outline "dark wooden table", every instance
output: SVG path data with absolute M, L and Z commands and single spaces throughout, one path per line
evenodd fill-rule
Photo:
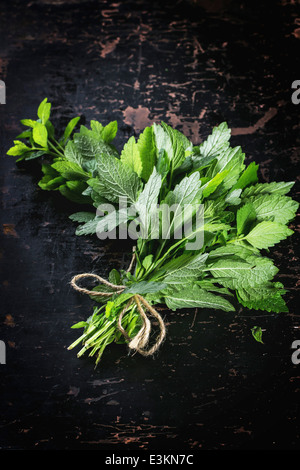
M 289 290 L 286 298 L 290 314 L 274 314 L 238 308 L 234 313 L 186 310 L 165 313 L 168 325 L 168 337 L 155 359 L 146 359 L 138 355 L 129 356 L 125 346 L 113 345 L 108 348 L 98 368 L 90 358 L 77 359 L 75 352 L 66 349 L 78 334 L 69 326 L 88 317 L 92 310 L 92 301 L 72 290 L 69 284 L 72 275 L 91 270 L 105 277 L 111 268 L 124 267 L 128 260 L 128 246 L 100 241 L 95 237 L 75 237 L 75 225 L 68 218 L 75 208 L 57 193 L 40 190 L 37 185 L 40 175 L 40 164 L 15 165 L 15 158 L 4 155 L 21 128 L 20 119 L 34 117 L 39 103 L 46 95 L 52 103 L 55 123 L 58 128 L 76 114 L 87 120 L 96 119 L 104 124 L 116 119 L 119 125 L 117 146 L 152 122 L 165 121 L 183 132 L 197 145 L 220 122 L 227 121 L 232 130 L 232 145 L 242 145 L 248 163 L 255 161 L 260 164 L 260 181 L 297 180 L 299 155 L 299 105 L 292 104 L 292 82 L 300 77 L 300 18 L 299 3 L 286 1 L 242 2 L 236 1 L 147 1 L 11 0 L 0 5 L 0 77 L 6 84 L 7 100 L 1 107 L 1 299 L 0 338 L 6 345 L 6 364 L 0 365 L 0 449 L 103 449 L 108 452 L 140 449 L 194 452 L 200 449 L 298 449 L 299 443 L 300 365 L 291 363 L 292 342 L 300 339 L 299 311 L 296 297 L 298 261 L 296 249 L 299 238 L 295 223 L 295 235 L 271 251 L 280 272 L 278 278 Z M 253 325 L 260 325 L 264 331 L 264 344 L 256 343 L 250 333 Z

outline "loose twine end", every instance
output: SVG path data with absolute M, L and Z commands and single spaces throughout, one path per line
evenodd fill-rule
M 166 330 L 164 322 L 160 315 L 147 301 L 144 297 L 138 294 L 134 294 L 129 300 L 119 315 L 117 324 L 119 329 L 127 341 L 130 349 L 134 350 L 144 356 L 151 356 L 158 350 L 166 335 Z M 121 294 L 126 288 L 126 286 L 116 285 L 97 275 L 92 273 L 83 273 L 74 276 L 71 280 L 70 284 L 76 291 L 96 297 L 110 297 L 116 293 Z M 122 326 L 122 318 L 132 303 L 135 303 L 140 316 L 142 320 L 142 326 L 134 338 L 130 338 L 125 330 Z M 82 287 L 78 286 L 77 281 L 81 280 L 87 278 L 93 278 L 105 285 L 111 288 L 113 292 L 106 292 L 92 291 Z M 146 349 L 150 339 L 151 329 L 151 323 L 147 315 L 147 312 L 149 314 L 157 320 L 159 325 L 159 333 L 152 348 Z M 132 269 L 135 258 L 135 253 L 133 252 L 132 260 L 127 271 L 128 272 Z

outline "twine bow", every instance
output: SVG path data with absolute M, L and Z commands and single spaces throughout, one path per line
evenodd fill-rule
M 153 355 L 158 349 L 165 338 L 166 332 L 164 321 L 160 315 L 147 301 L 144 297 L 139 294 L 134 294 L 129 300 L 119 315 L 118 320 L 118 328 L 129 343 L 129 348 L 134 350 L 145 356 Z M 111 297 L 114 293 L 121 294 L 126 288 L 126 286 L 116 285 L 97 275 L 92 273 L 83 273 L 74 276 L 71 281 L 71 284 L 74 289 L 85 294 L 94 296 Z M 125 330 L 122 326 L 122 319 L 127 309 L 131 306 L 134 301 L 135 304 L 142 320 L 142 326 L 134 338 L 130 338 Z M 101 283 L 111 288 L 115 292 L 102 292 L 92 291 L 77 285 L 77 281 L 85 278 L 92 278 L 96 279 Z M 153 346 L 148 349 L 146 348 L 150 338 L 151 328 L 151 323 L 146 312 L 148 312 L 158 321 L 160 331 Z M 133 265 L 135 257 L 135 253 L 134 253 L 129 267 L 127 271 L 128 273 L 130 271 Z

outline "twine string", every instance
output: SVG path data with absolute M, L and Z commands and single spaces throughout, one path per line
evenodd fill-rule
M 126 304 L 119 315 L 117 324 L 119 329 L 129 344 L 128 343 L 129 348 L 138 352 L 144 356 L 149 356 L 154 354 L 159 348 L 165 337 L 166 333 L 165 325 L 163 320 L 159 313 L 150 305 L 144 297 L 138 294 L 134 294 Z M 74 276 L 71 281 L 71 286 L 77 291 L 91 296 L 110 297 L 116 293 L 121 294 L 126 288 L 126 286 L 116 285 L 97 275 L 92 273 L 82 273 Z M 124 315 L 133 302 L 135 303 L 140 316 L 142 320 L 142 326 L 134 338 L 130 338 L 122 325 L 122 320 Z M 76 282 L 86 278 L 93 278 L 112 289 L 112 292 L 103 292 L 87 289 L 79 286 Z M 159 329 L 159 333 L 152 348 L 147 349 L 151 332 L 151 323 L 146 312 L 147 312 L 158 321 Z M 135 259 L 135 252 L 133 252 L 132 260 L 127 271 L 128 273 L 132 269 Z

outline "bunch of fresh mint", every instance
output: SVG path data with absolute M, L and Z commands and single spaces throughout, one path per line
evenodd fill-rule
M 201 145 L 195 146 L 181 133 L 162 122 L 146 128 L 137 139 L 133 136 L 126 142 L 120 154 L 112 143 L 117 133 L 117 121 L 112 122 L 105 126 L 94 120 L 90 121 L 90 128 L 81 125 L 78 133 L 74 130 L 80 118 L 71 119 L 61 138 L 57 137 L 50 119 L 51 104 L 46 99 L 38 106 L 38 120 L 25 119 L 21 121 L 28 129 L 18 136 L 14 146 L 6 153 L 26 160 L 46 156 L 42 164 L 43 177 L 38 185 L 44 190 L 57 190 L 74 202 L 88 205 L 92 208 L 72 214 L 70 218 L 80 224 L 75 232 L 79 235 L 95 234 L 104 239 L 108 231 L 119 230 L 124 226 L 136 233 L 138 224 L 142 235 L 137 237 L 134 272 L 112 270 L 108 278 L 113 284 L 126 286 L 126 290 L 107 299 L 91 297 L 101 305 L 94 308 L 93 315 L 84 322 L 80 322 L 72 328 L 84 328 L 83 334 L 69 348 L 84 343 L 78 357 L 88 350 L 90 355 L 97 354 L 97 363 L 108 343 L 125 341 L 117 325 L 118 316 L 130 298 L 135 294 L 143 295 L 151 305 L 164 304 L 171 310 L 200 307 L 229 311 L 235 310 L 232 304 L 234 297 L 246 308 L 271 312 L 288 312 L 283 296 L 286 291 L 281 283 L 273 279 L 279 271 L 269 256 L 269 249 L 294 232 L 287 226 L 294 217 L 299 204 L 287 195 L 295 182 L 258 183 L 258 164 L 245 165 L 245 156 L 240 147 L 231 147 L 229 141 L 231 133 L 226 123 L 221 123 Z M 136 304 L 131 303 L 121 322 L 129 338 L 133 338 L 142 323 Z M 162 211 L 154 224 L 154 213 L 157 207 L 174 208 L 174 211 Z M 116 208 L 105 215 L 105 211 L 95 215 L 96 208 L 106 206 Z M 201 238 L 200 245 L 191 250 L 189 245 L 197 236 Z M 99 284 L 94 291 L 110 292 L 110 287 Z M 120 206 L 120 199 L 136 210 L 137 217 L 126 207 Z M 186 220 L 182 208 L 191 207 L 190 220 Z M 194 219 L 201 207 L 202 223 L 196 225 Z M 168 212 L 167 233 L 161 228 Z M 190 222 L 188 234 L 181 230 L 186 222 Z M 261 330 L 255 327 L 256 339 L 261 340 Z

